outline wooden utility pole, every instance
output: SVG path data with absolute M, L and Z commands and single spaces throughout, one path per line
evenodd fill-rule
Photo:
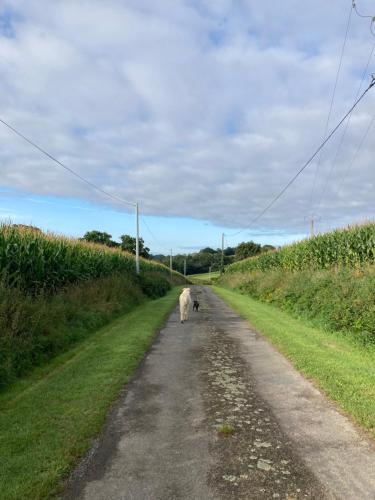
M 223 273 L 224 265 L 224 233 L 222 233 L 222 237 L 221 260 L 221 265 L 220 274 L 222 274 Z
M 171 248 L 170 255 L 170 272 L 172 278 L 173 264 L 173 257 L 172 250 Z
M 314 217 L 312 217 L 310 221 L 310 237 L 314 237 L 315 233 L 314 229 L 315 221 Z
M 136 274 L 139 274 L 140 270 L 140 264 L 139 245 L 139 208 L 138 203 L 135 204 L 136 214 Z

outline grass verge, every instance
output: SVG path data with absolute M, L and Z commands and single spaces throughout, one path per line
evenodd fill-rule
M 0 394 L 0 499 L 5 500 L 51 498 L 61 490 L 64 478 L 89 447 L 92 439 L 101 429 L 110 406 L 139 363 L 157 331 L 174 305 L 181 288 L 176 287 L 162 298 L 147 302 L 98 331 L 75 347 L 34 372 L 31 376 L 16 383 Z
M 279 351 L 285 355 L 299 371 L 311 379 L 334 401 L 359 424 L 366 429 L 375 437 L 375 349 L 372 345 L 366 347 L 339 333 L 331 332 L 316 328 L 307 321 L 294 318 L 273 306 L 259 302 L 238 292 L 216 286 L 212 289 L 243 317 L 247 319 L 253 326 L 273 343 Z
M 207 284 L 212 284 L 216 278 L 217 279 L 220 275 L 221 274 L 218 272 L 212 272 L 210 273 L 205 273 L 192 275 L 188 275 L 187 278 L 194 284 L 200 285 Z

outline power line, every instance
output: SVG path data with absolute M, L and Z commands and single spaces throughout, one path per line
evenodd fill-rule
M 151 236 L 158 245 L 162 247 L 166 248 L 156 237 L 150 228 L 144 217 L 141 214 L 141 219 Z
M 9 129 L 24 140 L 60 166 L 73 175 L 78 178 L 85 183 L 99 192 L 112 199 L 118 202 L 126 204 L 127 205 L 134 206 L 137 204 L 130 202 L 115 195 L 113 195 L 104 190 L 94 183 L 85 178 L 79 174 L 69 167 L 64 164 L 56 158 L 51 154 L 21 133 L 8 123 L 0 118 L 0 122 L 2 123 Z
M 364 15 L 358 11 L 357 5 L 355 0 L 352 0 L 352 6 L 354 9 L 356 13 L 359 17 L 366 18 L 374 19 L 374 16 L 370 15 Z
M 317 202 L 317 207 L 319 207 L 323 200 L 332 174 L 334 169 L 345 138 L 350 124 L 352 115 L 350 115 L 347 121 L 342 135 L 339 143 L 333 160 L 330 169 L 320 198 L 318 204 Z M 364 69 L 360 83 L 356 93 L 355 100 L 358 98 L 361 89 L 371 61 L 375 48 L 375 41 L 370 52 L 365 69 Z
M 338 83 L 342 65 L 343 57 L 350 27 L 353 8 L 351 5 L 347 22 L 345 33 L 340 55 L 339 63 L 336 74 L 335 81 L 330 103 L 329 111 L 328 113 L 324 131 L 323 139 L 326 138 L 331 117 Z M 315 172 L 313 184 L 310 199 L 310 205 L 312 208 L 314 194 L 319 171 L 320 166 L 322 159 L 322 153 L 320 153 L 316 167 Z
M 300 175 L 309 165 L 326 144 L 339 128 L 346 119 L 352 112 L 367 93 L 375 84 L 375 78 L 373 77 L 372 81 L 365 91 L 362 94 L 355 102 L 344 116 L 329 134 L 326 138 L 315 151 L 313 154 L 297 172 L 288 182 L 284 187 L 272 200 L 258 215 L 251 220 L 248 227 L 237 232 L 226 236 L 233 237 L 239 234 L 249 227 L 252 224 L 260 219 L 276 202 L 287 190 L 295 181 Z
M 342 177 L 337 190 L 338 192 L 339 193 L 351 169 L 354 164 L 363 145 L 369 133 L 375 122 L 375 114 L 374 114 L 368 125 L 362 138 L 355 152 L 351 161 L 350 161 L 344 174 Z
M 365 15 L 359 12 L 355 0 L 352 0 L 352 6 L 358 16 L 362 18 L 367 18 L 371 19 L 370 26 L 370 32 L 371 32 L 374 37 L 375 35 L 375 33 L 373 27 L 375 20 L 375 16 L 369 15 Z

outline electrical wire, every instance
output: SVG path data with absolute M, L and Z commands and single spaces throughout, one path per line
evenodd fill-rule
M 355 0 L 352 0 L 352 6 L 358 16 L 362 18 L 367 18 L 371 19 L 370 26 L 370 31 L 375 38 L 375 34 L 373 26 L 375 21 L 375 16 L 369 15 L 365 15 L 359 12 Z
M 356 107 L 361 101 L 370 89 L 375 86 L 375 80 L 374 77 L 370 84 L 361 95 L 354 103 L 344 116 L 315 151 L 312 155 L 282 189 L 260 213 L 250 221 L 249 226 L 235 233 L 230 234 L 226 234 L 227 237 L 233 237 L 239 234 L 248 229 L 250 225 L 259 220 L 282 196 L 308 166 L 319 153 L 335 133 L 339 129 L 342 124 L 350 115 Z
M 364 15 L 359 12 L 357 7 L 356 2 L 355 0 L 352 0 L 352 7 L 355 11 L 358 16 L 364 18 L 368 18 L 373 19 L 374 16 L 368 15 Z
M 47 151 L 27 137 L 16 129 L 11 125 L 4 120 L 0 118 L 0 122 L 13 132 L 46 156 L 53 161 L 70 173 L 88 185 L 104 195 L 118 202 L 123 203 L 129 206 L 136 206 L 136 203 L 128 201 L 122 198 L 107 192 L 94 183 L 85 178 L 63 163 Z M 164 245 L 157 239 L 144 218 L 141 215 L 141 219 L 150 234 L 156 243 L 161 247 L 165 249 L 165 245 Z
M 353 156 L 351 161 L 350 161 L 344 174 L 341 179 L 336 192 L 340 193 L 342 187 L 351 169 L 355 162 L 362 147 L 365 142 L 368 135 L 375 122 L 375 114 L 374 114 L 368 125 L 362 138 Z
M 145 219 L 141 214 L 141 219 L 151 236 L 158 245 L 163 247 L 163 246 L 160 242 L 156 237 L 150 228 Z
M 324 198 L 334 169 L 345 138 L 350 124 L 352 115 L 350 115 L 347 121 L 342 135 L 339 143 L 333 160 L 321 195 L 319 201 L 316 206 L 319 208 Z M 360 83 L 356 93 L 355 100 L 358 98 L 361 89 L 369 67 L 370 62 L 372 58 L 375 48 L 375 41 L 370 52 L 365 69 L 364 69 Z
M 346 45 L 351 22 L 353 7 L 351 5 L 350 9 L 347 22 L 346 27 L 343 44 L 342 45 L 339 61 L 339 63 L 336 74 L 335 81 L 330 103 L 329 110 L 326 121 L 325 126 L 324 132 L 323 139 L 326 138 L 331 117 L 338 83 L 339 78 L 341 70 L 344 53 Z M 315 172 L 311 194 L 309 204 L 312 209 L 313 206 L 313 201 L 317 180 L 322 159 L 322 153 L 320 153 L 316 167 Z
M 136 204 L 128 201 L 115 195 L 109 193 L 79 174 L 69 167 L 64 164 L 44 149 L 28 138 L 4 120 L 0 118 L 0 122 L 13 132 L 53 161 L 63 168 L 71 174 L 80 179 L 80 180 L 104 195 L 118 202 L 126 204 L 126 205 L 135 206 Z

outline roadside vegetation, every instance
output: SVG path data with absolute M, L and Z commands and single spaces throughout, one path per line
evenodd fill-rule
M 295 316 L 311 320 L 318 326 L 331 331 L 339 331 L 343 335 L 348 336 L 365 345 L 375 344 L 375 224 L 367 224 L 318 236 L 290 246 L 236 263 L 227 267 L 225 275 L 221 278 L 221 284 L 237 290 L 256 299 L 275 305 Z
M 236 291 L 214 285 L 214 291 L 242 316 L 248 320 L 257 330 L 263 334 L 291 361 L 294 366 L 306 376 L 314 381 L 321 389 L 359 424 L 369 431 L 375 438 L 375 345 L 364 345 L 354 340 L 353 337 L 315 327 L 311 321 L 294 318 L 274 306 L 255 300 Z
M 185 281 L 182 276 L 155 262 L 142 259 L 140 276 L 135 275 L 135 257 L 118 249 L 72 239 L 47 235 L 36 229 L 1 225 L 0 230 L 0 389 L 67 348 L 124 312 L 129 311 L 148 297 L 154 298 L 163 296 L 174 284 L 181 284 Z
M 44 499 L 53 497 L 61 490 L 64 480 L 71 469 L 87 451 L 92 441 L 102 427 L 111 404 L 124 386 L 151 344 L 155 334 L 175 304 L 180 288 L 176 287 L 161 298 L 147 301 L 103 328 L 97 331 L 74 347 L 54 358 L 48 363 L 34 370 L 29 377 L 21 379 L 0 393 L 0 495 L 2 500 Z

